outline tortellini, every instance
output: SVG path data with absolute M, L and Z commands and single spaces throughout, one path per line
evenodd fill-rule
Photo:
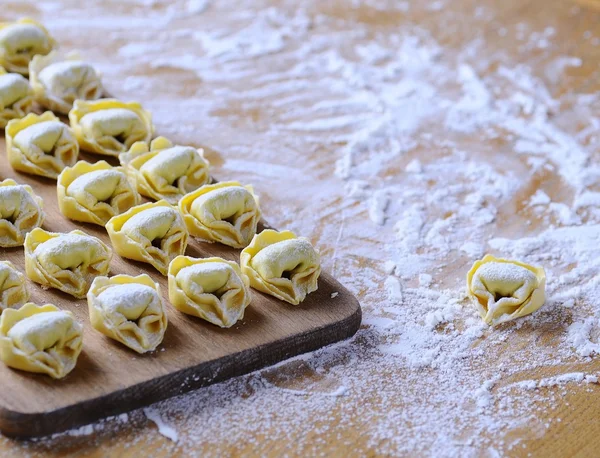
M 477 308 L 478 312 L 485 322 L 490 325 L 497 325 L 532 313 L 541 307 L 545 301 L 545 289 L 546 277 L 544 269 L 540 267 L 536 267 L 517 261 L 498 258 L 487 254 L 483 259 L 475 262 L 467 275 L 467 289 Z
M 30 372 L 47 374 L 55 379 L 63 378 L 74 369 L 79 355 L 82 349 L 83 337 L 83 326 L 77 322 L 71 312 L 60 310 L 55 306 L 50 304 L 39 306 L 33 303 L 27 303 L 19 309 L 8 309 L 3 312 L 0 318 L 0 358 L 7 366 Z
M 318 289 L 318 278 L 321 271 L 320 256 L 308 239 L 296 236 L 292 231 L 286 231 L 265 230 L 254 237 L 250 245 L 241 252 L 240 258 L 242 271 L 249 277 L 251 287 L 290 303 L 296 305 L 303 301 L 308 294 Z
M 19 74 L 13 73 L 7 73 L 3 67 L 0 67 L 0 128 L 5 128 L 7 124 L 10 120 L 23 118 L 27 114 L 32 111 L 34 98 L 32 89 L 26 78 Z
M 45 218 L 45 214 L 43 210 L 43 201 L 41 197 L 37 196 L 29 185 L 20 185 L 10 178 L 0 182 L 0 247 L 11 247 L 23 245 L 27 233 L 42 225 Z
M 7 308 L 19 306 L 26 302 L 29 298 L 29 293 L 26 286 L 26 277 L 9 261 L 0 261 L 0 312 Z
M 86 234 L 78 229 L 67 233 L 54 233 L 38 228 L 28 234 L 25 241 L 25 264 L 27 276 L 32 280 L 44 286 L 55 288 L 78 298 L 84 298 L 89 290 L 92 280 L 97 276 L 105 275 L 109 272 L 112 250 L 98 238 Z
M 171 260 L 185 252 L 188 240 L 188 233 L 182 218 L 177 210 L 165 201 L 161 201 L 154 203 L 149 203 L 137 206 L 120 215 L 114 217 L 107 223 L 106 227 L 115 251 L 122 257 L 151 264 L 155 268 L 164 275 L 167 275 L 168 266 Z
M 134 143 L 140 141 L 150 142 L 154 131 L 150 113 L 144 110 L 138 102 L 123 102 L 113 99 L 102 99 L 93 101 L 76 100 L 72 109 L 69 113 L 70 124 L 80 145 L 83 150 L 103 155 L 116 156 L 129 150 Z
M 45 56 L 39 55 L 34 57 L 30 64 L 30 81 L 36 97 L 36 101 L 45 108 L 61 114 L 68 114 L 76 100 L 97 100 L 102 96 L 103 90 L 99 74 L 92 65 L 82 61 L 74 54 L 70 55 L 64 60 L 55 51 Z
M 124 275 L 117 275 L 110 278 L 106 277 L 96 277 L 87 295 L 90 320 L 93 327 L 105 335 L 122 343 L 140 354 L 155 350 L 162 341 L 167 327 L 167 314 L 161 298 L 159 285 L 152 280 L 148 275 L 144 274 L 135 277 Z
M 164 199 L 172 204 L 176 204 L 182 196 L 196 189 L 210 181 L 208 161 L 203 157 L 203 151 L 189 146 L 174 146 L 166 137 L 158 137 L 151 142 L 150 146 L 145 142 L 136 142 L 128 152 L 119 156 L 121 163 L 126 169 L 130 177 L 136 184 L 138 192 L 143 195 L 157 200 Z
M 36 55 L 44 55 L 49 54 L 56 45 L 55 41 L 50 35 L 44 26 L 31 19 L 22 19 L 13 23 L 0 23 L 0 64 L 10 72 L 19 73 L 23 75 L 28 75 L 30 61 Z
M 31 113 L 22 119 L 11 120 L 6 127 L 6 144 L 8 159 L 14 170 L 55 179 L 64 168 L 76 164 L 79 152 L 79 146 L 69 127 L 63 123 L 51 112 L 46 112 L 41 115 Z
M 106 161 L 100 161 L 93 164 L 83 161 L 78 161 L 73 168 L 65 168 L 58 178 L 57 183 L 58 202 L 61 213 L 72 220 L 87 222 L 104 226 L 114 216 L 120 214 L 139 203 L 140 196 L 130 183 L 122 167 L 111 167 Z
M 251 300 L 248 277 L 241 270 L 238 264 L 216 257 L 196 259 L 185 256 L 179 256 L 173 260 L 169 266 L 168 282 L 169 286 L 169 298 L 173 306 L 184 313 L 199 317 L 221 327 L 226 328 L 233 326 L 237 321 L 243 318 L 244 312 Z
M 258 202 L 258 198 L 254 195 L 252 187 L 248 186 L 244 187 L 240 183 L 232 181 L 206 185 L 193 192 L 186 195 L 179 201 L 179 208 L 190 234 L 207 241 L 218 242 L 236 248 L 243 248 L 249 244 L 256 232 L 261 213 Z

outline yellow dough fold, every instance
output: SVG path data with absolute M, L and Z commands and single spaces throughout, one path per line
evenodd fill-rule
M 13 119 L 20 119 L 33 110 L 34 92 L 26 78 L 19 74 L 15 73 L 7 73 L 5 69 L 0 66 L 0 128 L 5 128 L 8 122 Z
M 136 206 L 124 213 L 110 219 L 106 226 L 112 244 L 116 252 L 122 257 L 151 264 L 155 268 L 164 275 L 167 275 L 168 266 L 171 260 L 185 252 L 188 240 L 188 233 L 182 218 L 177 209 L 162 199 L 155 203 L 149 203 Z
M 154 128 L 150 113 L 142 108 L 138 102 L 124 102 L 114 99 L 101 99 L 93 101 L 76 100 L 69 114 L 70 125 L 82 149 L 94 153 L 111 156 L 116 156 L 129 150 L 135 142 L 141 141 L 148 142 L 152 139 Z
M 7 366 L 25 371 L 46 374 L 55 379 L 63 378 L 74 369 L 79 355 L 82 349 L 83 326 L 75 320 L 72 312 L 60 310 L 55 306 L 50 304 L 39 306 L 33 303 L 27 303 L 18 309 L 5 309 L 0 318 L 0 358 Z
M 162 341 L 168 324 L 167 315 L 162 299 L 159 285 L 152 280 L 150 276 L 143 274 L 136 277 L 125 275 L 118 275 L 111 277 L 97 277 L 93 282 L 87 295 L 90 320 L 93 327 L 103 334 L 122 343 L 140 354 L 155 350 Z
M 55 179 L 65 167 L 74 165 L 77 161 L 79 150 L 79 146 L 69 127 L 63 123 L 52 113 L 48 111 L 40 115 L 31 113 L 21 119 L 15 119 L 8 122 L 5 132 L 6 138 L 6 146 L 9 162 L 14 170 Z
M 97 276 L 105 275 L 109 272 L 112 255 L 112 249 L 99 239 L 86 234 L 78 229 L 67 233 L 54 233 L 38 228 L 27 234 L 25 241 L 25 264 L 27 276 L 32 280 L 44 286 L 55 288 L 79 298 L 85 298 L 93 279 Z
M 244 316 L 244 312 L 251 300 L 248 277 L 243 273 L 237 263 L 216 257 L 197 259 L 185 256 L 179 256 L 170 263 L 168 276 L 169 298 L 174 307 L 184 313 L 198 317 L 224 328 L 231 327 Z
M 255 235 L 250 245 L 241 252 L 240 257 L 242 271 L 249 277 L 251 287 L 297 306 L 308 294 L 318 289 L 318 279 L 321 271 L 320 258 L 319 254 L 307 238 L 297 236 L 291 231 L 278 232 L 270 229 Z
M 485 322 L 490 325 L 497 325 L 532 313 L 541 307 L 545 301 L 545 289 L 546 277 L 544 269 L 540 267 L 536 267 L 517 261 L 498 258 L 487 254 L 482 260 L 476 261 L 467 274 L 467 287 L 468 293 L 476 306 L 478 312 Z
M 58 178 L 57 185 L 58 204 L 62 214 L 72 220 L 92 223 L 104 226 L 113 217 L 140 203 L 140 196 L 130 183 L 122 167 L 113 167 L 103 160 L 93 164 L 83 161 L 78 161 L 73 167 L 65 168 Z
M 11 307 L 17 307 L 25 303 L 29 298 L 29 293 L 26 286 L 26 277 L 9 261 L 0 261 L 0 312 Z
M 0 247 L 11 247 L 23 245 L 26 234 L 37 227 L 41 226 L 45 218 L 45 214 L 43 210 L 43 201 L 41 197 L 37 196 L 29 185 L 23 185 L 17 184 L 13 179 L 6 179 L 0 183 Z
M 44 26 L 33 20 L 26 17 L 15 22 L 8 22 L 0 23 L 0 65 L 12 73 L 18 73 L 27 76 L 29 71 L 29 64 L 33 57 L 37 55 L 48 55 L 56 45 L 55 41 Z

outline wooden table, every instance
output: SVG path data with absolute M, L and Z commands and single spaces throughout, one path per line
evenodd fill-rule
M 443 60 L 468 51 L 469 46 L 484 59 L 487 54 L 502 52 L 508 61 L 530 67 L 535 75 L 543 75 L 549 63 L 562 55 L 581 59 L 581 65 L 568 67 L 551 85 L 553 94 L 598 92 L 600 88 L 600 3 L 596 0 L 478 0 L 461 0 L 438 2 L 398 2 L 394 12 L 378 0 L 350 8 L 350 1 L 303 1 L 302 14 L 297 14 L 298 1 L 214 2 L 155 0 L 120 1 L 116 0 L 4 0 L 0 18 L 13 19 L 25 15 L 41 19 L 66 49 L 79 49 L 86 59 L 99 65 L 110 92 L 125 99 L 138 99 L 154 113 L 158 131 L 178 141 L 205 147 L 218 180 L 233 178 L 255 184 L 267 219 L 276 227 L 289 228 L 308 236 L 320 247 L 325 267 L 357 294 L 367 318 L 378 310 L 385 293 L 383 266 L 386 244 L 394 237 L 392 213 L 378 230 L 366 203 L 346 193 L 343 179 L 333 173 L 353 125 L 330 106 L 321 105 L 321 125 L 310 125 L 310 106 L 326 99 L 334 82 L 318 76 L 337 64 L 334 56 L 311 69 L 301 68 L 305 59 L 296 51 L 306 44 L 295 39 L 299 29 L 327 37 L 326 25 L 334 35 L 345 28 L 360 30 L 350 42 L 322 40 L 312 51 L 332 48 L 358 63 L 361 57 L 352 54 L 353 46 L 368 44 L 379 36 L 416 26 L 437 40 Z M 389 411 L 404 409 L 400 395 L 395 405 L 380 405 L 372 390 L 351 390 L 337 401 L 326 419 L 315 417 L 304 423 L 290 420 L 288 428 L 259 431 L 239 442 L 223 443 L 209 434 L 194 443 L 174 443 L 157 433 L 157 427 L 139 411 L 131 414 L 125 426 L 114 419 L 96 433 L 31 443 L 0 439 L 1 456 L 20 456 L 26 452 L 51 456 L 278 456 L 310 456 L 318 452 L 332 456 L 375 456 L 385 440 L 371 441 L 379 419 L 384 420 Z M 600 445 L 599 392 L 597 385 L 571 385 L 558 409 L 536 404 L 534 414 L 547 430 L 527 429 L 485 436 L 500 454 L 550 456 L 596 456 Z M 285 389 L 307 381 L 327 378 L 327 363 L 317 371 L 308 364 L 298 361 L 245 377 L 229 385 L 239 399 L 270 395 L 256 386 L 258 378 Z M 570 192 L 553 174 L 541 174 L 515 196 L 515 204 L 499 208 L 495 228 L 517 238 L 538 231 L 540 225 L 522 204 L 543 184 L 556 187 L 556 197 Z M 470 261 L 466 258 L 445 260 L 437 276 L 437 286 L 459 290 Z M 377 178 L 393 185 L 411 157 L 399 154 Z M 599 371 L 600 362 L 592 361 L 534 373 L 539 377 L 572 370 Z M 530 47 L 518 36 L 520 28 L 539 33 L 540 40 L 550 37 L 550 45 Z M 367 351 L 372 344 L 367 323 L 351 345 Z M 371 423 L 349 413 L 345 406 L 370 405 Z M 237 421 L 235 401 L 217 410 L 222 418 Z M 283 422 L 296 412 L 273 405 L 273 421 Z M 464 136 L 459 145 L 467 152 L 480 148 L 476 136 Z M 370 376 L 382 381 L 402 375 L 376 370 Z M 484 151 L 479 158 L 498 167 L 497 157 Z M 360 362 L 342 359 L 329 364 L 356 367 Z M 430 126 L 432 134 L 443 140 L 444 126 Z M 522 348 L 528 340 L 520 335 L 509 348 Z M 282 71 L 298 68 L 298 77 L 281 78 Z M 518 175 L 524 171 L 508 159 L 506 167 Z M 211 29 L 214 41 L 193 35 Z M 410 421 L 397 423 L 398 430 L 412 430 Z M 511 434 L 521 437 L 518 446 L 510 448 Z M 174 418 L 175 429 L 186 430 L 186 425 Z M 338 79 L 348 85 L 352 75 L 341 75 Z M 431 161 L 443 153 L 427 150 Z M 482 65 L 481 76 L 496 69 Z M 377 59 L 369 50 L 362 58 Z M 365 179 L 373 187 L 381 181 Z M 597 102 L 589 108 L 599 114 Z M 360 227 L 368 227 L 368 234 L 363 236 Z M 468 450 L 471 454 L 486 453 L 482 450 Z M 212 62 L 203 47 L 214 54 Z M 282 34 L 264 32 L 286 29 Z M 232 33 L 237 42 L 226 41 Z M 242 48 L 247 59 L 238 58 Z M 500 137 L 498 149 L 506 145 Z M 427 448 L 427 436 L 420 448 Z

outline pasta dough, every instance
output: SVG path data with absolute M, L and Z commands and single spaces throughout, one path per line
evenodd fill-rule
M 0 23 L 0 66 L 4 67 L 10 72 L 28 75 L 30 61 L 36 55 L 45 55 L 51 52 L 56 45 L 55 41 L 44 27 L 34 20 L 25 18 L 13 23 Z
M 75 320 L 72 312 L 59 310 L 56 306 L 49 304 L 41 306 L 28 302 L 19 309 L 8 309 L 3 312 L 0 318 L 0 358 L 7 366 L 30 372 L 47 374 L 56 379 L 63 378 L 74 369 L 79 355 L 82 349 L 83 326 Z
M 25 259 L 26 273 L 30 279 L 44 286 L 55 288 L 79 298 L 85 298 L 94 277 L 107 274 L 110 268 L 110 262 L 112 255 L 112 250 L 98 238 L 90 236 L 79 230 L 75 230 L 68 233 L 54 233 L 38 228 L 28 234 L 25 241 Z
M 10 120 L 23 118 L 26 114 L 32 111 L 34 98 L 32 89 L 27 79 L 20 75 L 15 73 L 8 74 L 4 68 L 0 66 L 0 128 L 5 128 L 7 124 Z
M 242 271 L 249 277 L 251 287 L 290 303 L 296 305 L 303 301 L 308 293 L 318 290 L 318 280 L 321 270 L 319 255 L 308 239 L 296 236 L 292 231 L 286 231 L 266 230 L 255 236 L 249 246 L 242 251 L 240 257 Z
M 123 102 L 113 99 L 102 99 L 95 101 L 76 100 L 72 109 L 69 113 L 70 124 L 80 145 L 83 150 L 105 155 L 116 156 L 130 149 L 133 144 L 138 141 L 150 142 L 154 129 L 149 112 L 144 110 L 138 102 Z
M 120 214 L 139 203 L 140 197 L 129 182 L 122 167 L 111 167 L 106 161 L 100 161 L 93 164 L 83 161 L 78 161 L 73 168 L 65 168 L 58 178 L 57 183 L 58 202 L 61 213 L 72 220 L 87 222 L 105 226 L 109 219 L 116 215 Z
M 531 266 L 518 261 L 496 258 L 487 254 L 482 260 L 475 262 L 467 275 L 467 287 L 469 295 L 473 300 L 479 313 L 486 323 L 490 325 L 497 325 L 532 313 L 541 307 L 545 301 L 545 288 L 546 276 L 543 268 Z
M 174 146 L 166 137 L 158 137 L 151 142 L 150 146 L 145 142 L 138 142 L 134 144 L 128 153 L 124 153 L 119 156 L 121 163 L 126 169 L 128 174 L 137 187 L 138 192 L 143 195 L 157 200 L 164 199 L 172 204 L 176 204 L 182 196 L 196 189 L 210 181 L 208 161 L 203 157 L 203 150 L 199 150 L 192 147 L 182 146 Z
M 107 223 L 106 228 L 110 237 L 113 247 L 120 256 L 138 261 L 149 263 L 164 275 L 166 275 L 169 262 L 177 256 L 183 254 L 187 246 L 188 234 L 181 216 L 177 210 L 165 201 L 161 201 L 154 203 L 149 203 L 137 206 L 122 214 L 114 217 Z
M 26 302 L 29 298 L 29 293 L 26 286 L 26 277 L 9 261 L 0 261 L 0 312 L 7 308 L 19 306 Z
M 76 100 L 95 100 L 101 97 L 103 91 L 99 73 L 89 64 L 80 60 L 76 55 L 72 54 L 63 59 L 54 51 L 46 56 L 38 55 L 33 58 L 30 64 L 30 81 L 38 103 L 49 110 L 63 114 L 68 114 Z
M 168 282 L 169 286 L 169 298 L 173 306 L 184 313 L 199 317 L 223 328 L 231 327 L 244 316 L 244 312 L 251 300 L 248 277 L 243 273 L 238 265 L 234 262 L 215 257 L 199 259 L 183 256 L 179 256 L 173 260 L 169 266 Z
M 257 227 L 261 214 L 257 198 L 254 194 L 251 186 L 244 187 L 240 183 L 232 181 L 206 185 L 183 197 L 179 203 L 179 208 L 190 234 L 207 241 L 218 242 L 236 248 L 242 248 L 248 245 L 256 233 Z
M 45 218 L 45 214 L 43 210 L 43 202 L 42 198 L 34 194 L 33 189 L 28 185 L 20 185 L 10 178 L 0 182 L 0 247 L 11 247 L 23 245 L 26 234 L 35 228 L 41 226 Z
M 139 353 L 143 353 L 155 350 L 162 341 L 167 327 L 167 315 L 161 298 L 159 285 L 152 280 L 148 275 L 143 274 L 136 277 L 125 275 L 117 275 L 110 278 L 106 277 L 96 277 L 87 295 L 90 320 L 93 327 L 105 335 L 120 342 Z
M 79 152 L 79 146 L 69 127 L 62 123 L 52 112 L 46 112 L 41 115 L 31 113 L 22 119 L 11 120 L 6 127 L 6 144 L 8 159 L 14 170 L 55 179 L 65 167 L 74 165 L 77 160 Z

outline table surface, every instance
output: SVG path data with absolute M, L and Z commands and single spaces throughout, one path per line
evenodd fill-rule
M 191 456 L 368 456 L 418 453 L 439 456 L 555 456 L 594 455 L 600 443 L 598 372 L 598 270 L 600 266 L 600 172 L 596 163 L 600 154 L 600 2 L 593 0 L 446 0 L 426 2 L 371 0 L 296 1 L 252 0 L 4 0 L 0 18 L 8 21 L 25 15 L 42 20 L 66 51 L 75 50 L 101 70 L 108 90 L 120 98 L 140 100 L 153 113 L 158 132 L 178 142 L 204 147 L 218 180 L 235 179 L 255 185 L 268 222 L 312 238 L 321 251 L 325 268 L 357 295 L 364 310 L 363 326 L 354 339 L 252 374 L 84 428 L 34 442 L 0 439 L 1 456 Z M 548 272 L 548 301 L 535 315 L 492 329 L 483 324 L 464 295 L 464 276 L 472 262 L 487 251 L 543 265 Z

